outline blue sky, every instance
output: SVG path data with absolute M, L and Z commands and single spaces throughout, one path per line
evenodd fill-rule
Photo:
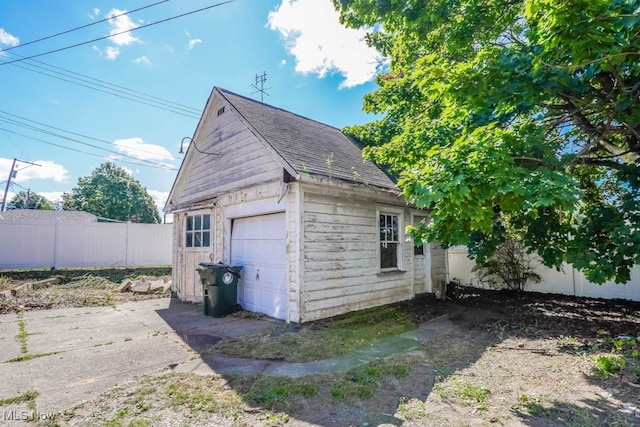
M 218 4 L 216 0 L 22 0 L 0 2 L 0 51 L 0 81 L 0 192 L 4 191 L 13 158 L 36 163 L 38 167 L 19 162 L 6 202 L 17 192 L 28 189 L 54 201 L 77 185 L 78 178 L 87 176 L 107 159 L 126 169 L 149 191 L 159 206 L 163 205 L 183 157 L 178 152 L 181 140 L 193 134 L 209 94 L 215 85 L 258 100 L 254 87 L 256 74 L 267 73 L 265 102 L 337 127 L 370 121 L 374 118 L 361 111 L 363 95 L 375 89 L 373 79 L 381 64 L 379 55 L 364 44 L 364 33 L 342 28 L 330 0 L 238 0 L 179 18 L 156 24 L 165 19 Z M 34 43 L 29 42 L 89 24 L 86 28 Z M 83 45 L 17 62 L 3 63 L 76 45 Z M 103 40 L 82 44 L 118 32 L 124 33 Z M 121 14 L 161 2 L 134 13 Z

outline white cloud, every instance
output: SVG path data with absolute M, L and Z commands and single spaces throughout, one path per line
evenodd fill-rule
M 90 19 L 94 19 L 99 15 L 100 11 L 101 10 L 97 8 L 93 8 L 93 9 L 92 13 L 88 13 L 88 15 Z
M 147 65 L 151 65 L 151 61 L 146 56 L 142 56 L 135 59 L 134 60 L 135 63 L 138 64 Z
M 131 169 L 125 166 L 120 166 L 121 168 L 125 170 L 128 175 L 133 176 L 135 172 Z
M 120 15 L 127 11 L 116 9 L 112 9 L 107 15 L 108 21 L 111 27 L 110 36 L 111 34 L 110 40 L 118 46 L 126 46 L 134 43 L 140 41 L 139 39 L 131 35 L 130 30 L 139 27 L 128 15 Z
M 19 43 L 19 39 L 11 34 L 7 32 L 2 28 L 0 28 L 0 44 L 7 45 L 13 47 L 18 45 Z
M 6 195 L 6 204 L 9 204 L 11 200 L 15 197 L 17 193 L 10 191 L 8 191 Z M 2 200 L 0 197 L 0 204 Z M 5 195 L 1 196 L 4 197 L 4 196 Z
M 173 160 L 174 158 L 172 154 L 164 147 L 159 145 L 145 143 L 142 138 L 133 137 L 135 138 L 122 139 L 114 141 L 113 143 L 118 151 L 143 160 Z
M 202 40 L 198 38 L 192 38 L 192 37 L 189 32 L 185 32 L 185 33 L 189 39 L 188 47 L 188 51 L 189 50 L 193 49 L 197 44 L 202 43 Z
M 105 49 L 105 54 L 108 60 L 114 60 L 118 57 L 120 53 L 120 49 L 114 46 L 110 46 Z
M 38 194 L 44 197 L 49 201 L 54 204 L 62 201 L 62 196 L 63 192 L 38 192 Z M 67 191 L 70 192 L 71 190 Z
M 284 0 L 276 10 L 269 13 L 267 27 L 280 33 L 285 40 L 287 51 L 296 58 L 296 71 L 303 74 L 313 73 L 322 78 L 328 73 L 337 72 L 343 75 L 345 79 L 340 85 L 341 89 L 356 86 L 372 80 L 382 59 L 378 52 L 366 44 L 365 39 L 366 31 L 346 28 L 339 21 L 339 15 L 330 0 Z
M 40 166 L 35 166 L 22 162 L 18 161 L 15 168 L 16 174 L 12 181 L 16 183 L 23 183 L 31 180 L 38 179 L 54 180 L 55 182 L 62 183 L 68 181 L 69 177 L 68 171 L 61 165 L 51 161 L 41 160 L 36 160 L 32 162 Z M 0 158 L 0 177 L 8 177 L 13 161 L 13 159 Z
M 147 189 L 147 191 L 154 201 L 159 210 L 163 209 L 169 195 L 169 192 L 158 191 L 156 190 L 151 190 Z

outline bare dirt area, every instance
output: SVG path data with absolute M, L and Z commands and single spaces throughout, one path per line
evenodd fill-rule
M 165 426 L 397 426 L 596 426 L 640 426 L 640 303 L 578 298 L 533 293 L 517 294 L 457 287 L 450 301 L 422 301 L 405 307 L 418 322 L 435 322 L 443 313 L 459 327 L 430 339 L 419 342 L 413 350 L 372 362 L 346 372 L 290 378 L 255 375 L 199 375 L 167 372 L 158 375 L 139 377 L 69 411 L 55 421 L 58 425 Z
M 16 313 L 20 310 L 26 311 L 68 307 L 108 306 L 129 301 L 135 301 L 163 297 L 167 297 L 168 293 L 118 292 L 117 289 L 124 280 L 129 279 L 135 280 L 147 277 L 157 277 L 170 275 L 170 268 L 164 267 L 157 268 L 119 269 L 91 269 L 85 270 L 75 269 L 52 271 L 47 270 L 37 271 L 8 271 L 0 272 L 0 293 L 21 287 L 27 284 L 42 283 L 41 287 L 12 294 L 0 295 L 0 314 L 11 313 Z M 49 284 L 43 282 L 52 279 L 56 279 L 53 283 Z

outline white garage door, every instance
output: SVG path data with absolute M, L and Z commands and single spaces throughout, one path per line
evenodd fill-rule
M 286 284 L 285 213 L 278 213 L 237 219 L 233 220 L 231 243 L 231 265 L 242 265 L 241 278 L 239 282 L 238 301 L 246 310 L 265 314 L 271 317 L 282 319 L 286 319 Z

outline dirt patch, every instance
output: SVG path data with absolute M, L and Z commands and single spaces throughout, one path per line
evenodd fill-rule
M 406 367 L 397 374 L 367 366 L 356 372 L 269 381 L 262 376 L 199 376 L 169 373 L 138 379 L 68 412 L 60 425 L 108 425 L 199 426 L 215 425 L 224 426 L 456 426 L 462 425 L 543 426 L 640 426 L 640 338 L 640 303 L 578 298 L 532 293 L 520 294 L 459 288 L 452 295 L 452 302 L 422 301 L 406 304 L 407 311 L 417 318 L 432 318 L 435 313 L 449 313 L 449 318 L 460 322 L 458 329 L 422 343 L 417 350 L 384 359 L 383 365 Z M 607 365 L 610 375 L 597 371 L 597 360 L 625 359 L 624 366 Z M 355 393 L 341 393 L 339 387 L 349 387 L 353 382 Z
M 15 313 L 21 310 L 26 311 L 70 307 L 109 306 L 124 302 L 167 297 L 167 293 L 144 293 L 118 292 L 117 289 L 123 279 L 130 278 L 145 277 L 143 273 L 168 273 L 167 269 L 138 269 L 134 270 L 118 269 L 105 269 L 103 270 L 80 270 L 19 272 L 2 272 L 0 276 L 5 278 L 0 292 L 17 288 L 28 283 L 37 283 L 49 278 L 58 278 L 58 283 L 23 292 L 17 295 L 0 297 L 0 314 Z

